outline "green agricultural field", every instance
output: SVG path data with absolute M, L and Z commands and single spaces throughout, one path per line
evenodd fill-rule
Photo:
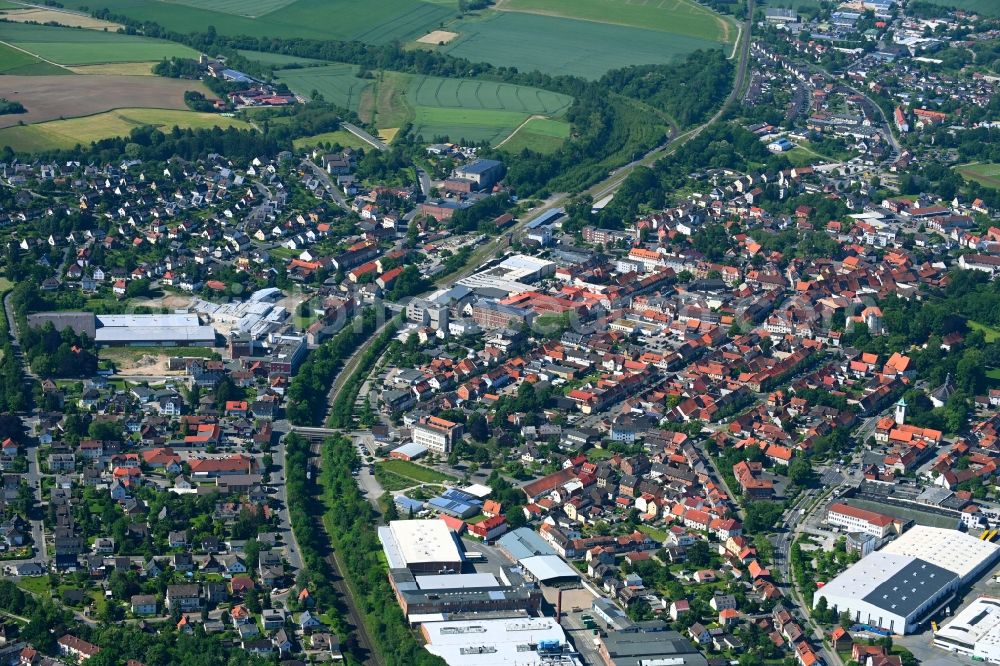
M 19 9 L 25 9 L 24 5 L 14 3 L 7 0 L 0 0 L 0 10 Z
M 279 69 L 291 65 L 315 65 L 327 63 L 326 61 L 309 58 L 305 58 L 277 53 L 269 53 L 257 51 L 245 50 L 238 50 L 239 54 L 244 57 Z
M 447 137 L 450 141 L 463 143 L 484 142 L 497 143 L 516 129 L 525 119 L 525 114 L 520 112 L 445 108 L 417 107 L 412 132 L 415 136 L 423 137 L 424 141 L 435 141 Z
M 457 0 L 449 4 L 430 3 L 419 0 L 380 0 L 376 4 L 357 0 L 297 0 L 287 3 L 283 0 L 252 0 L 238 4 L 233 0 L 185 0 L 184 4 L 154 0 L 102 0 L 98 5 L 117 15 L 123 15 L 133 19 L 153 21 L 166 28 L 183 33 L 203 31 L 211 24 L 222 34 L 234 36 L 355 40 L 378 44 L 414 40 L 457 13 Z M 67 0 L 66 5 L 71 8 L 94 7 L 92 0 Z M 281 7 L 265 15 L 253 14 L 269 7 Z M 260 17 L 253 19 L 242 13 Z
M 323 96 L 326 101 L 351 110 L 358 111 L 362 97 L 373 85 L 373 79 L 362 79 L 357 76 L 358 69 L 356 65 L 338 63 L 324 66 L 285 70 L 279 72 L 278 80 L 300 95 L 308 97 L 315 90 Z
M 249 124 L 244 121 L 215 114 L 176 110 L 144 109 L 121 109 L 79 118 L 60 120 L 37 124 L 11 127 L 0 130 L 0 145 L 11 146 L 15 151 L 34 152 L 72 148 L 78 144 L 88 144 L 99 139 L 128 135 L 132 129 L 142 126 L 193 128 L 227 127 L 250 128 Z
M 1000 188 L 1000 164 L 992 163 L 977 163 L 959 166 L 955 168 L 961 176 L 967 180 L 972 180 L 986 187 L 995 188 Z
M 199 9 L 204 9 L 227 14 L 252 18 L 264 16 L 292 4 L 296 0 L 164 0 L 165 2 L 174 3 Z
M 567 122 L 563 121 L 539 118 L 531 118 L 511 136 L 500 145 L 503 150 L 512 154 L 517 154 L 525 148 L 544 154 L 549 154 L 558 150 L 569 136 L 571 128 Z
M 948 8 L 955 8 L 967 11 L 980 13 L 985 16 L 995 17 L 1000 16 L 1000 4 L 995 0 L 925 0 L 932 4 Z
M 40 75 L 63 74 L 73 74 L 69 70 L 44 62 L 36 57 L 5 44 L 0 44 L 0 75 Z
M 730 21 L 708 8 L 690 0 L 505 0 L 501 5 L 502 10 L 533 13 L 655 30 L 725 43 L 733 43 L 737 31 Z
M 570 96 L 530 87 L 476 80 L 448 79 L 433 77 L 414 77 L 407 93 L 407 98 L 411 105 L 419 107 L 512 111 L 551 116 L 561 116 L 573 102 Z
M 301 95 L 310 96 L 315 89 L 328 101 L 357 112 L 364 122 L 372 122 L 381 128 L 396 128 L 407 122 L 414 122 L 414 134 L 429 140 L 433 137 L 448 136 L 453 140 L 488 141 L 494 144 L 505 138 L 532 115 L 561 117 L 572 102 L 572 97 L 531 87 L 484 81 L 407 75 L 399 72 L 382 72 L 374 79 L 360 79 L 355 65 L 333 64 L 326 66 L 279 71 L 279 80 Z
M 315 147 L 321 144 L 337 144 L 341 146 L 367 150 L 371 148 L 369 145 L 354 135 L 344 130 L 337 130 L 332 132 L 328 132 L 307 137 L 301 137 L 293 140 L 293 146 L 296 151 L 304 150 Z
M 512 66 L 526 72 L 538 70 L 553 75 L 569 74 L 595 79 L 612 69 L 641 64 L 664 64 L 699 49 L 723 48 L 719 42 L 686 35 L 664 35 L 663 31 L 514 12 L 494 12 L 485 16 L 466 19 L 447 28 L 460 34 L 455 40 L 437 48 L 442 52 L 476 62 L 487 62 L 500 66 Z
M 0 22 L 0 41 L 10 44 L 50 61 L 65 65 L 83 65 L 116 62 L 154 61 L 171 57 L 196 57 L 197 53 L 190 48 L 167 41 L 94 30 Z

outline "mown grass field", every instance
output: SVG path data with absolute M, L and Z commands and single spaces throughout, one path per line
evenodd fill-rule
M 344 130 L 337 130 L 332 132 L 328 132 L 307 137 L 301 137 L 293 140 L 293 146 L 296 151 L 309 149 L 321 144 L 338 144 L 344 147 L 349 147 L 357 149 L 370 149 L 369 145 L 354 135 Z
M 513 66 L 524 72 L 539 71 L 555 75 L 567 74 L 596 79 L 609 70 L 632 65 L 666 63 L 699 49 L 723 48 L 719 42 L 681 34 L 664 35 L 663 31 L 564 18 L 513 12 L 493 12 L 481 17 L 469 17 L 447 28 L 460 34 L 455 40 L 436 48 L 444 53 L 478 62 L 487 62 L 500 66 Z
M 84 65 L 104 63 L 150 61 L 157 61 L 163 58 L 176 57 L 197 57 L 197 52 L 187 47 L 166 41 L 94 30 L 0 22 L 0 41 L 6 42 L 47 60 L 64 65 Z
M 5 44 L 0 44 L 0 75 L 24 75 L 28 76 L 45 75 L 72 74 L 69 70 L 44 62 L 36 57 Z
M 377 467 L 393 474 L 409 478 L 422 483 L 444 483 L 453 482 L 458 480 L 451 476 L 437 471 L 428 467 L 404 460 L 393 459 L 377 463 Z
M 0 129 L 0 145 L 10 145 L 15 151 L 34 152 L 72 148 L 78 144 L 86 145 L 99 139 L 128 135 L 132 129 L 142 126 L 153 126 L 167 129 L 177 126 L 183 129 L 190 128 L 230 127 L 249 128 L 249 124 L 244 121 L 215 114 L 165 109 L 120 109 L 90 116 Z
M 508 153 L 515 154 L 519 153 L 525 148 L 544 154 L 550 154 L 559 149 L 564 142 L 570 135 L 571 126 L 564 121 L 540 118 L 531 118 L 508 139 L 503 142 L 501 148 Z
M 353 40 L 379 44 L 395 41 L 411 41 L 426 33 L 457 13 L 457 3 L 441 4 L 416 0 L 380 0 L 376 4 L 357 0 L 296 0 L 289 3 L 284 0 L 248 0 L 242 3 L 231 0 L 184 0 L 184 4 L 154 0 L 102 0 L 98 6 L 133 19 L 153 21 L 169 29 L 183 33 L 202 32 L 211 24 L 222 34 L 237 36 Z M 95 5 L 89 0 L 66 0 L 65 6 L 76 9 Z M 253 13 L 264 11 L 273 6 L 277 8 L 264 15 Z
M 656 30 L 730 44 L 735 38 L 736 30 L 728 20 L 706 7 L 688 0 L 505 0 L 498 6 L 504 10 L 534 13 Z
M 965 179 L 974 181 L 986 187 L 995 188 L 1000 188 L 1000 164 L 992 163 L 974 163 L 955 167 L 956 171 Z

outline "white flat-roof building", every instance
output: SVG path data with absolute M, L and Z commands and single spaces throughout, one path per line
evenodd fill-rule
M 466 621 L 426 622 L 420 626 L 428 651 L 442 658 L 451 666 L 506 666 L 515 664 L 521 666 L 574 666 L 582 663 L 569 645 L 564 631 L 554 618 L 542 617 L 538 618 L 482 619 Z
M 391 521 L 388 526 L 380 527 L 378 533 L 391 570 L 407 568 L 416 573 L 433 573 L 456 572 L 462 570 L 463 556 L 452 532 L 441 519 L 409 520 Z
M 818 603 L 820 598 L 826 598 L 828 606 L 838 613 L 848 612 L 853 621 L 901 634 L 912 633 L 930 612 L 947 601 L 956 589 L 973 580 L 1000 555 L 1000 546 L 982 541 L 956 530 L 917 526 L 879 551 L 866 556 L 814 593 L 813 604 Z
M 974 601 L 934 634 L 934 643 L 937 647 L 988 662 L 1000 664 L 1000 598 L 983 596 Z
M 847 612 L 853 621 L 900 634 L 912 633 L 920 623 L 926 613 L 934 608 L 960 586 L 960 579 L 955 573 L 912 557 L 875 552 L 859 561 L 814 593 L 813 606 L 825 597 L 828 607 L 839 613 Z
M 982 541 L 971 535 L 951 529 L 922 526 L 914 526 L 897 539 L 886 545 L 880 552 L 884 553 L 911 556 L 941 567 L 958 575 L 964 584 L 979 574 L 1000 556 L 1000 545 L 987 541 Z
M 216 332 L 212 326 L 203 326 L 196 314 L 129 314 L 125 315 L 96 315 L 95 342 L 99 345 L 156 345 L 169 346 L 200 345 L 215 346 Z

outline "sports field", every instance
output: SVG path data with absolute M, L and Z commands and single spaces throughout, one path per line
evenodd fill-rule
M 43 61 L 34 56 L 4 44 L 0 44 L 0 75 L 20 75 L 31 76 L 61 74 L 73 74 L 69 70 Z
M 538 70 L 554 75 L 567 74 L 596 79 L 609 70 L 637 64 L 663 64 L 699 49 L 722 48 L 721 42 L 680 34 L 665 35 L 663 31 L 516 12 L 503 11 L 466 19 L 448 27 L 460 36 L 437 49 L 444 53 L 478 62 L 487 62 L 500 66 L 512 66 L 526 72 Z
M 501 10 L 533 13 L 655 30 L 730 44 L 735 37 L 735 29 L 729 21 L 711 10 L 690 0 L 502 0 L 496 7 Z
M 39 124 L 10 127 L 0 130 L 0 145 L 10 145 L 15 151 L 34 152 L 57 149 L 69 149 L 78 144 L 88 144 L 99 139 L 128 135 L 134 128 L 149 125 L 166 129 L 176 126 L 183 128 L 209 128 L 213 126 L 247 128 L 251 127 L 244 121 L 215 114 L 163 109 L 121 109 L 79 118 L 53 121 Z
M 8 43 L 50 61 L 64 65 L 82 65 L 117 62 L 157 61 L 163 58 L 176 57 L 197 57 L 197 53 L 188 47 L 161 40 L 93 30 L 28 24 L 0 22 L 0 41 Z
M 528 120 L 513 134 L 499 145 L 503 150 L 512 154 L 518 154 L 525 148 L 544 154 L 554 153 L 570 135 L 571 126 L 564 121 L 532 117 Z
M 965 179 L 974 181 L 986 187 L 995 188 L 1000 188 L 1000 164 L 994 163 L 974 163 L 955 167 L 956 171 Z
M 434 29 L 457 13 L 457 3 L 440 4 L 421 0 L 381 0 L 369 3 L 362 0 L 261 0 L 184 0 L 184 4 L 159 0 L 101 0 L 98 6 L 134 19 L 153 21 L 169 29 L 184 33 L 204 31 L 206 26 L 214 25 L 219 33 L 236 36 L 353 40 L 382 44 L 394 41 L 412 41 Z M 76 9 L 95 4 L 90 0 L 65 0 L 65 6 Z M 259 14 L 269 9 L 269 13 Z

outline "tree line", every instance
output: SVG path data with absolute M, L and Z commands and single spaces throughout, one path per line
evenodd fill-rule
M 286 415 L 290 422 L 296 425 L 318 425 L 321 421 L 327 405 L 327 395 L 337 373 L 347 359 L 371 334 L 377 327 L 375 308 L 367 308 L 354 321 L 350 322 L 331 339 L 313 350 L 294 376 L 288 391 Z
M 350 585 L 369 634 L 387 666 L 444 666 L 444 660 L 424 650 L 409 629 L 387 578 L 386 567 L 380 557 L 382 549 L 376 532 L 377 517 L 370 503 L 363 497 L 350 471 L 359 464 L 350 438 L 339 436 L 325 441 L 322 450 L 322 472 L 320 476 L 327 511 L 325 523 L 344 575 Z
M 393 341 L 403 321 L 403 315 L 399 315 L 390 321 L 384 329 L 362 355 L 357 367 L 342 387 L 340 399 L 332 406 L 330 417 L 327 422 L 327 426 L 333 428 L 345 428 L 350 426 L 354 415 L 354 404 L 364 380 L 375 364 Z

